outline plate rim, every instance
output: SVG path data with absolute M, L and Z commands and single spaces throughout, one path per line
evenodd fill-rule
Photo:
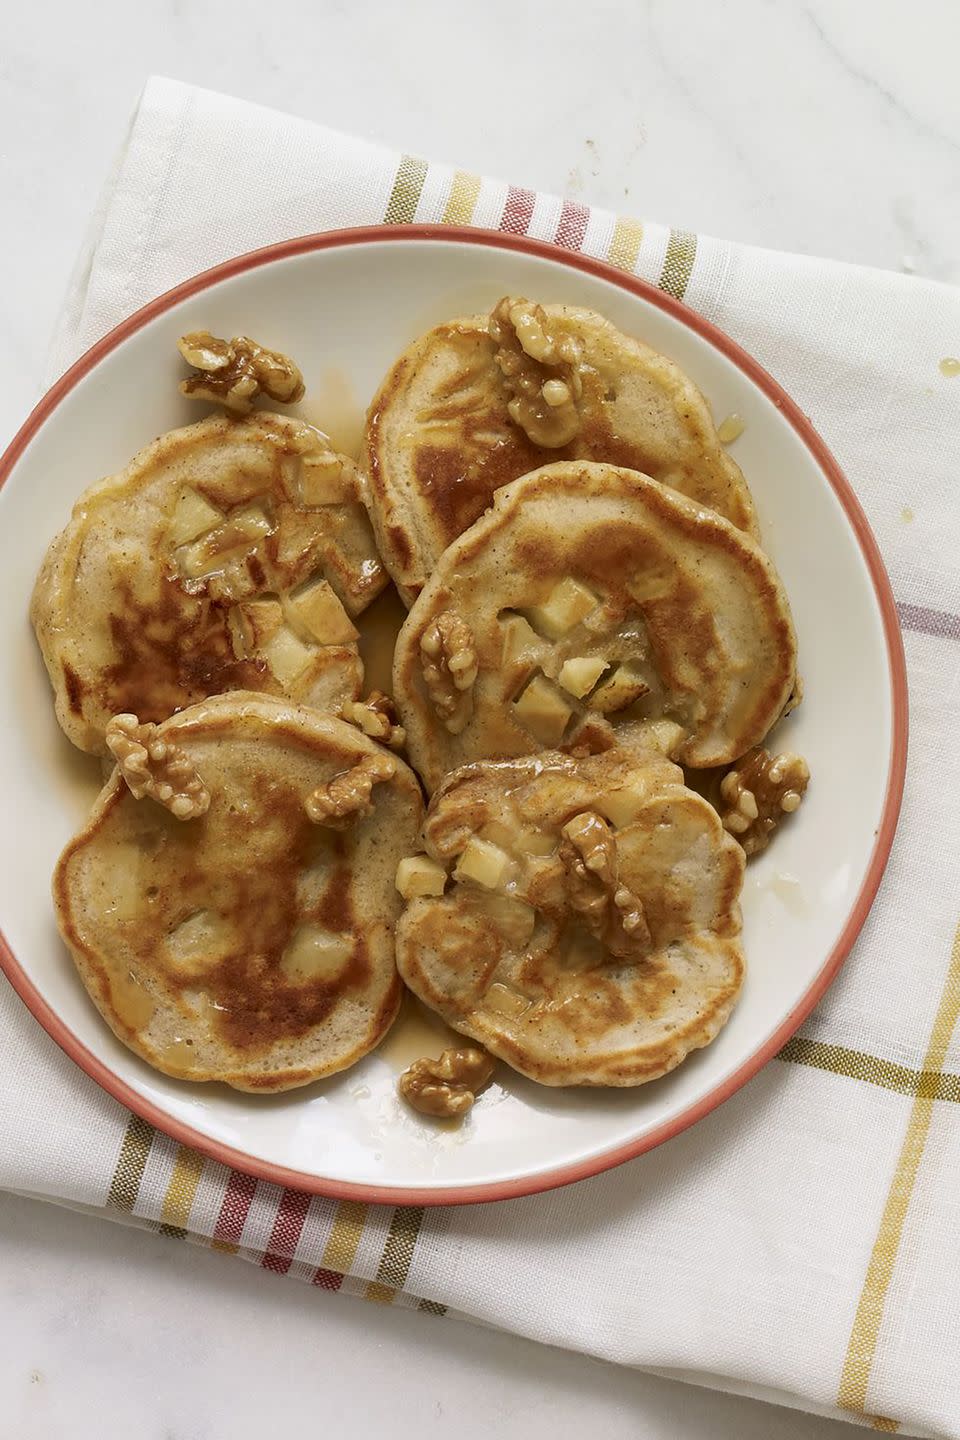
M 724 355 L 770 399 L 803 442 L 836 495 L 864 558 L 880 614 L 886 647 L 891 695 L 891 743 L 882 811 L 864 878 L 837 941 L 810 985 L 775 1031 L 725 1080 L 673 1117 L 637 1138 L 581 1160 L 518 1178 L 436 1188 L 379 1185 L 337 1180 L 273 1164 L 201 1133 L 142 1096 L 84 1044 L 39 992 L 0 930 L 0 967 L 26 1007 L 68 1057 L 118 1102 L 168 1136 L 227 1166 L 281 1186 L 331 1198 L 375 1204 L 429 1206 L 479 1203 L 540 1193 L 602 1173 L 640 1155 L 684 1131 L 728 1099 L 773 1058 L 826 992 L 853 946 L 876 896 L 890 853 L 900 813 L 907 757 L 908 697 L 904 649 L 891 584 L 875 538 L 853 488 L 813 424 L 775 379 L 744 349 L 705 317 L 651 283 L 592 257 L 532 237 L 479 228 L 430 224 L 349 227 L 313 233 L 251 250 L 202 271 L 148 302 L 94 343 L 41 398 L 0 458 L 1 488 L 33 438 L 75 386 L 126 339 L 178 303 L 225 280 L 270 263 L 321 250 L 386 241 L 434 241 L 494 248 L 539 257 L 610 282 L 670 315 Z

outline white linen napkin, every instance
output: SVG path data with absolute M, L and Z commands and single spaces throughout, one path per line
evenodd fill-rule
M 309 231 L 390 220 L 475 224 L 530 234 L 610 260 L 684 299 L 752 351 L 811 415 L 857 490 L 887 560 L 904 628 L 912 698 L 911 756 L 901 826 L 885 881 L 859 942 L 828 996 L 783 1053 L 727 1104 L 675 1140 L 612 1172 L 546 1196 L 450 1210 L 378 1207 L 311 1199 L 209 1163 L 128 1114 L 63 1057 L 6 985 L 0 985 L 0 1184 L 235 1252 L 267 1268 L 378 1301 L 461 1315 L 621 1363 L 909 1434 L 960 1437 L 960 940 L 958 936 L 960 561 L 957 478 L 960 449 L 960 381 L 940 372 L 939 359 L 960 352 L 960 291 L 908 277 L 693 237 L 391 152 L 292 118 L 164 80 L 149 84 L 78 267 L 51 356 L 48 380 L 127 313 L 194 272 L 253 247 Z

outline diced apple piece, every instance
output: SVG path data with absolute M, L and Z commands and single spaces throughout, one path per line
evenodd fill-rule
M 525 854 L 541 856 L 549 854 L 556 848 L 557 843 L 556 839 L 544 831 L 522 824 L 508 825 L 496 819 L 485 824 L 479 832 L 481 838 L 487 840 L 508 850 L 518 851 Z
M 533 678 L 513 705 L 514 715 L 518 722 L 546 746 L 559 744 L 573 710 L 563 698 L 555 686 L 543 674 L 537 674 Z
M 282 608 L 279 601 L 271 599 L 259 599 L 234 605 L 229 612 L 228 622 L 235 656 L 239 659 L 247 658 L 261 652 L 275 634 L 279 631 L 283 624 Z
M 488 915 L 493 926 L 514 946 L 523 947 L 528 944 L 535 928 L 536 912 L 534 908 L 526 903 L 508 896 L 498 895 L 489 898 L 484 903 L 484 913 Z
M 405 900 L 423 896 L 439 896 L 444 893 L 447 877 L 445 869 L 429 857 L 423 854 L 404 858 L 399 863 L 396 874 L 395 887 Z
M 505 667 L 514 663 L 525 656 L 533 655 L 542 644 L 542 639 L 523 616 L 516 614 L 506 616 L 502 624 L 503 640 L 501 664 Z
M 470 880 L 492 891 L 501 884 L 508 872 L 511 864 L 509 855 L 498 846 L 488 841 L 472 836 L 460 856 L 453 876 L 457 881 Z
M 228 558 L 248 552 L 274 528 L 264 511 L 255 506 L 229 517 L 214 529 L 208 531 L 193 543 L 180 549 L 178 558 L 182 572 L 187 578 L 196 579 L 222 569 Z
M 488 989 L 484 998 L 485 1007 L 494 1013 L 509 1019 L 516 1019 L 529 1009 L 532 1002 L 524 996 L 513 990 L 500 982 L 494 982 Z
M 304 567 L 309 565 L 316 553 L 319 529 L 316 515 L 308 510 L 288 508 L 281 514 L 274 542 L 276 561 L 281 568 L 298 573 L 304 573 Z
M 590 708 L 608 714 L 622 710 L 650 692 L 650 687 L 636 667 L 627 662 L 618 666 L 612 675 L 599 686 L 590 696 L 587 702 Z
M 298 638 L 288 626 L 283 625 L 263 647 L 262 653 L 272 673 L 281 685 L 288 685 L 297 679 L 307 667 L 311 660 L 313 652 Z
M 332 545 L 323 558 L 326 571 L 337 584 L 337 590 L 350 614 L 358 616 L 380 591 L 388 578 L 377 552 L 370 523 L 365 513 L 357 513 L 351 520 L 351 532 L 356 526 L 356 532 L 348 547 L 344 548 L 337 544 Z
M 609 598 L 608 600 L 597 605 L 591 613 L 585 617 L 582 623 L 587 631 L 599 638 L 606 638 L 621 625 L 626 615 L 626 608 L 622 603 Z
M 479 832 L 481 838 L 508 850 L 513 846 L 516 836 L 516 829 L 498 820 L 492 820 L 483 825 Z
M 263 509 L 257 506 L 252 506 L 227 517 L 222 524 L 204 537 L 204 548 L 211 554 L 232 553 L 237 550 L 253 546 L 273 530 L 273 524 Z
M 318 452 L 302 457 L 300 476 L 300 490 L 302 503 L 309 507 L 319 507 L 346 502 L 355 498 L 351 482 L 350 467 L 344 464 L 344 458 L 332 452 Z
M 598 605 L 598 598 L 589 588 L 571 577 L 567 577 L 556 585 L 544 605 L 531 608 L 528 613 L 534 629 L 551 639 L 558 639 L 581 621 Z
M 280 962 L 280 968 L 285 978 L 295 984 L 333 981 L 338 977 L 353 954 L 355 943 L 352 935 L 332 933 L 315 924 L 305 923 L 297 929 L 286 947 Z
M 294 623 L 304 628 L 311 638 L 322 644 L 347 644 L 357 639 L 358 633 L 337 595 L 327 581 L 321 578 L 309 581 L 290 594 L 288 601 L 289 614 Z
M 165 945 L 168 957 L 178 970 L 192 976 L 197 976 L 212 968 L 224 959 L 229 949 L 229 935 L 221 917 L 209 910 L 200 910 L 186 918 L 167 935 Z
M 648 748 L 672 759 L 688 734 L 680 724 L 667 718 L 654 719 L 648 718 L 638 725 L 631 736 L 631 743 L 634 748 Z
M 144 906 L 144 884 L 142 876 L 143 848 L 136 843 L 120 843 L 111 848 L 111 881 L 107 912 L 111 920 L 122 921 L 141 919 Z M 109 764 L 106 779 L 113 767 L 113 755 L 108 755 Z
M 558 676 L 560 685 L 577 698 L 581 698 L 591 690 L 609 664 L 605 659 L 594 657 L 575 657 L 564 661 Z
M 552 854 L 557 847 L 558 842 L 556 838 L 546 831 L 530 827 L 523 827 L 517 831 L 514 843 L 516 849 L 529 855 L 542 856 Z
M 627 826 L 634 821 L 649 798 L 649 788 L 643 780 L 635 780 L 621 788 L 600 796 L 596 803 L 596 808 L 617 827 Z
M 169 530 L 169 539 L 175 547 L 195 539 L 200 535 L 218 525 L 223 519 L 223 513 L 211 504 L 195 490 L 188 488 L 181 492 L 171 518 Z

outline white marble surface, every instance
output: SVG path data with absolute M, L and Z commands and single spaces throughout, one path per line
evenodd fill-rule
M 960 280 L 960 109 L 955 98 L 960 12 L 954 0 L 814 0 L 689 0 L 682 5 L 624 0 L 489 1 L 469 10 L 444 0 L 292 0 L 272 10 L 249 0 L 100 0 L 94 8 L 59 0 L 0 4 L 0 187 L 7 282 L 0 291 L 0 445 L 14 432 L 36 395 L 46 344 L 85 224 L 138 92 L 151 70 L 230 92 L 469 167 L 717 235 Z M 499 1435 L 537 1440 L 592 1431 L 608 1438 L 822 1440 L 852 1433 L 841 1425 L 679 1386 L 472 1328 L 318 1293 L 191 1247 L 11 1197 L 0 1199 L 0 1438 L 128 1440 L 239 1440 L 262 1435 L 283 1403 L 292 1422 L 357 1435 Z

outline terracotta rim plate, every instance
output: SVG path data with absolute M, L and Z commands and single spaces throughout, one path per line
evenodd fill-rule
M 207 271 L 145 306 L 89 350 L 41 401 L 0 461 L 0 584 L 0 715 L 5 741 L 0 770 L 7 816 L 28 817 L 0 832 L 0 964 L 25 1004 L 67 1054 L 118 1101 L 182 1143 L 269 1181 L 339 1198 L 410 1204 L 477 1202 L 538 1192 L 604 1171 L 680 1133 L 733 1094 L 775 1054 L 827 990 L 862 926 L 883 874 L 899 813 L 906 757 L 907 693 L 902 646 L 891 589 L 874 539 L 852 489 L 809 421 L 769 375 L 723 333 L 671 297 L 602 263 L 527 238 L 465 229 L 413 226 L 327 232 L 267 247 Z M 252 1099 L 216 1086 L 187 1086 L 153 1073 L 116 1041 L 93 1010 L 55 933 L 47 881 L 60 848 L 81 821 L 98 783 L 96 764 L 72 751 L 55 726 L 45 676 L 26 621 L 27 596 L 42 553 L 83 487 L 122 465 L 151 436 L 200 415 L 177 396 L 176 335 L 203 326 L 228 335 L 244 330 L 293 354 L 309 381 L 303 412 L 343 444 L 392 359 L 412 337 L 440 319 L 484 309 L 510 292 L 594 307 L 676 359 L 707 393 L 717 418 L 737 410 L 748 427 L 734 449 L 756 495 L 765 543 L 781 569 L 795 612 L 808 698 L 784 730 L 783 742 L 807 754 L 814 775 L 808 801 L 774 846 L 750 868 L 743 900 L 749 976 L 734 1017 L 715 1042 L 660 1082 L 627 1093 L 549 1091 L 508 1075 L 484 1096 L 461 1133 L 436 1128 L 403 1110 L 394 1096 L 395 1076 L 406 1060 L 391 1043 L 345 1075 L 282 1097 Z

